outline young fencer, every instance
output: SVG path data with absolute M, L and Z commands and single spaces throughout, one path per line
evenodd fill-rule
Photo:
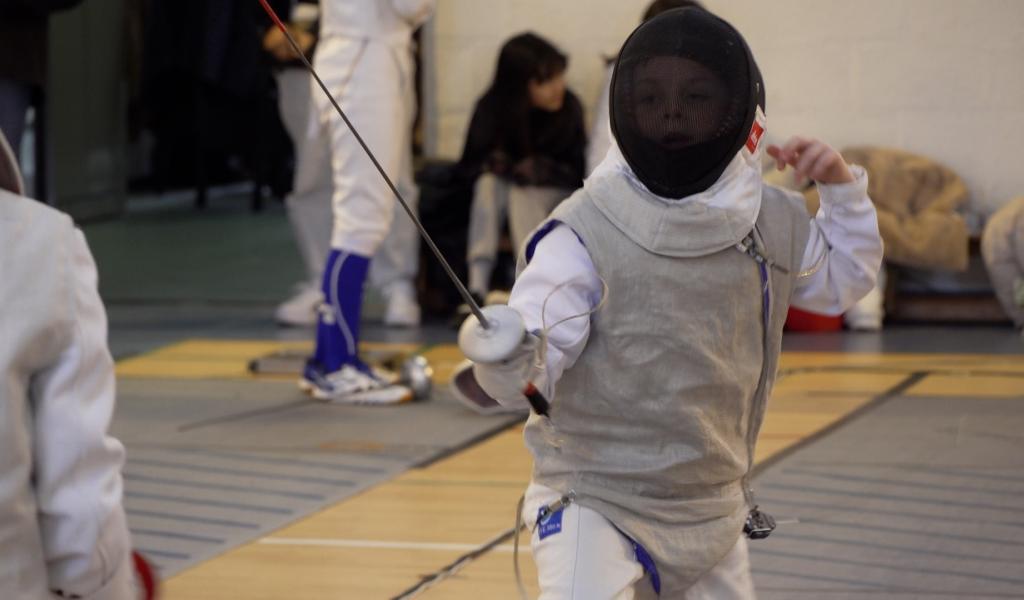
M 131 540 L 123 503 L 124 446 L 108 434 L 116 397 L 114 365 L 107 344 L 107 318 L 97 287 L 97 270 L 84 236 L 67 215 L 26 196 L 14 155 L 0 131 L 0 239 L 5 242 L 0 290 L 0 451 L 0 597 L 7 599 L 77 598 L 107 600 L 129 600 L 141 597 L 134 577 Z
M 776 374 L 788 306 L 838 314 L 872 288 L 883 255 L 875 211 L 868 197 L 866 173 L 819 140 L 795 137 L 780 147 L 763 148 L 765 92 L 760 72 L 743 37 L 729 24 L 704 10 L 685 8 L 665 12 L 637 27 L 618 54 L 608 107 L 614 143 L 598 169 L 527 239 L 510 302 L 531 332 L 511 355 L 472 367 L 479 386 L 503 405 L 528 406 L 522 391 L 531 381 L 550 401 L 549 415 L 530 415 L 524 436 L 535 463 L 524 501 L 542 599 L 585 598 L 753 598 L 746 539 L 766 536 L 772 524 L 756 507 L 749 480 L 757 436 Z M 765 150 L 783 168 L 818 182 L 822 199 L 820 211 L 811 219 L 801 197 L 762 183 L 761 156 Z

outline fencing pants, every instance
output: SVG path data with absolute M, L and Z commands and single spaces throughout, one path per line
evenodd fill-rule
M 284 69 L 278 77 L 282 117 L 295 145 L 296 167 L 293 191 L 285 200 L 288 215 L 300 254 L 306 267 L 309 286 L 319 288 L 327 256 L 331 249 L 344 249 L 344 244 L 339 238 L 337 245 L 332 246 L 335 217 L 332 199 L 334 190 L 332 173 L 330 116 L 344 127 L 337 115 L 322 115 L 312 99 L 322 96 L 322 92 L 306 71 L 297 69 Z M 401 214 L 395 215 L 385 237 L 379 244 L 370 268 L 369 278 L 372 285 L 383 290 L 396 283 L 411 287 L 418 268 L 419 236 L 415 226 L 399 206 Z M 357 107 L 341 102 L 342 107 L 376 154 L 377 150 L 370 142 L 371 137 L 379 145 L 388 145 L 379 141 L 390 133 L 401 150 L 401 160 L 397 167 L 384 168 L 414 212 L 418 203 L 418 190 L 413 182 L 411 144 L 407 125 L 411 126 L 411 118 L 394 123 L 372 123 L 370 132 L 365 132 L 355 119 L 370 122 L 370 117 L 359 118 L 360 112 Z M 369 166 L 369 170 L 356 176 L 371 179 L 369 186 L 376 186 L 390 204 L 394 196 L 370 161 L 359 161 L 349 152 L 341 164 Z M 412 96 L 397 99 L 411 112 L 414 108 Z M 347 139 L 353 150 L 362 153 L 355 140 L 349 135 Z M 343 207 L 341 219 L 348 218 L 347 210 Z M 348 85 L 360 83 L 354 80 L 355 70 Z
M 538 600 L 653 600 L 658 598 L 648 575 L 637 560 L 631 542 L 606 519 L 594 510 L 572 503 L 563 509 L 560 531 L 540 539 L 541 528 L 535 528 L 531 543 L 541 593 Z M 710 571 L 704 574 L 685 594 L 681 600 L 753 600 L 755 596 L 752 582 L 746 537 L 740 537 L 733 549 Z M 539 508 L 560 499 L 562 493 L 532 482 L 527 490 L 524 509 L 527 525 L 533 528 Z

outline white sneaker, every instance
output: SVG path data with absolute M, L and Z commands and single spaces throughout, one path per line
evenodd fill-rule
M 345 364 L 337 371 L 323 375 L 312 373 L 307 369 L 299 383 L 299 387 L 319 400 L 336 403 L 383 405 L 404 403 L 413 400 L 413 393 L 410 388 L 386 380 L 374 373 L 368 373 L 350 364 Z
M 317 309 L 323 301 L 323 296 L 320 290 L 310 285 L 305 285 L 297 294 L 278 306 L 275 312 L 275 319 L 280 325 L 303 327 L 317 325 Z
M 421 319 L 421 310 L 415 296 L 414 290 L 409 285 L 396 285 L 386 292 L 387 305 L 383 319 L 384 325 L 395 327 L 416 327 L 420 325 Z

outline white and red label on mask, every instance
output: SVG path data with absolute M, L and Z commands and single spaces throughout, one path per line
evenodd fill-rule
M 757 154 L 766 129 L 766 118 L 760 106 L 758 106 L 756 110 L 754 122 L 752 124 L 745 146 L 746 149 L 752 156 Z

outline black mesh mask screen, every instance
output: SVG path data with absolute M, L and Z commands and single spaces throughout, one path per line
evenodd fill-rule
M 610 99 L 611 127 L 622 154 L 640 181 L 653 193 L 666 198 L 680 198 L 704 191 L 716 181 L 746 141 L 755 117 L 756 106 L 764 107 L 764 90 L 759 71 L 743 38 L 731 25 L 704 10 L 688 8 L 665 12 L 641 25 L 626 41 L 616 62 Z

